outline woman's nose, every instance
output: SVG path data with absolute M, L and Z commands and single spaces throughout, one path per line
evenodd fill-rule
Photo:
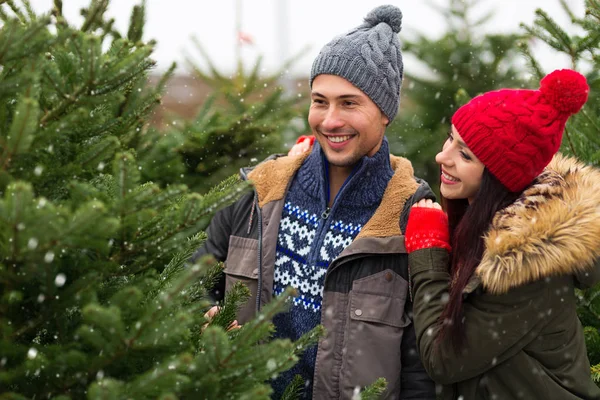
M 445 145 L 439 153 L 435 156 L 435 160 L 437 164 L 444 165 L 448 165 L 452 163 L 452 159 L 449 155 L 449 151 L 448 146 Z

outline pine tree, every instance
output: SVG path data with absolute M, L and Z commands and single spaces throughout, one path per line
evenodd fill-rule
M 298 342 L 268 340 L 272 331 L 271 317 L 285 308 L 290 292 L 265 307 L 259 317 L 235 331 L 227 331 L 236 307 L 248 297 L 248 290 L 240 285 L 227 294 L 223 312 L 206 327 L 203 315 L 208 306 L 205 294 L 221 270 L 210 257 L 193 266 L 186 263 L 205 237 L 202 230 L 217 209 L 228 204 L 248 188 L 248 184 L 231 177 L 204 194 L 191 193 L 187 187 L 166 182 L 155 183 L 144 180 L 144 165 L 135 158 L 148 130 L 148 115 L 159 101 L 168 73 L 156 88 L 147 86 L 147 74 L 154 64 L 150 57 L 154 44 L 142 42 L 145 4 L 134 7 L 129 30 L 125 37 L 113 29 L 113 21 L 104 18 L 109 0 L 93 0 L 82 12 L 85 21 L 76 28 L 62 16 L 62 1 L 55 0 L 51 15 L 36 15 L 28 2 L 0 1 L 0 246 L 0 399 L 149 399 L 202 398 L 269 399 L 268 379 L 292 366 L 298 353 L 315 342 L 320 330 L 312 331 Z
M 304 99 L 298 96 L 288 96 L 277 80 L 296 58 L 289 59 L 279 71 L 267 76 L 262 75 L 262 60 L 260 56 L 248 72 L 241 62 L 231 77 L 219 71 L 203 48 L 199 40 L 195 39 L 194 43 L 201 57 L 207 65 L 206 71 L 189 59 L 188 65 L 195 79 L 208 84 L 212 91 L 197 112 L 195 118 L 188 120 L 172 116 L 174 123 L 162 130 L 149 130 L 139 148 L 140 159 L 146 177 L 156 182 L 173 182 L 183 177 L 185 182 L 191 189 L 202 192 L 227 177 L 238 172 L 240 168 L 255 164 L 272 154 L 287 152 L 284 146 L 285 138 L 293 143 L 298 136 L 306 131 L 306 124 L 297 122 L 307 108 Z
M 582 33 L 570 35 L 547 13 L 540 9 L 536 11 L 536 17 L 532 26 L 523 25 L 524 29 L 532 36 L 558 52 L 567 55 L 571 65 L 569 67 L 585 73 L 591 89 L 589 99 L 581 111 L 569 119 L 563 139 L 561 151 L 592 165 L 600 166 L 600 0 L 585 0 L 586 11 L 584 17 L 577 17 L 563 0 L 559 2 L 573 23 L 572 28 L 577 28 Z M 592 377 L 596 383 L 600 385 L 600 285 L 585 291 L 578 291 L 578 313 L 584 327 L 589 358 L 592 365 Z M 540 79 L 547 73 L 531 52 L 526 42 L 522 42 L 521 48 L 533 73 Z
M 439 188 L 439 168 L 434 160 L 444 141 L 450 125 L 450 118 L 456 109 L 475 95 L 502 87 L 520 87 L 523 83 L 523 71 L 516 63 L 519 53 L 516 44 L 522 35 L 481 34 L 482 27 L 491 17 L 492 11 L 477 20 L 473 20 L 472 15 L 476 0 L 449 0 L 447 7 L 436 9 L 444 18 L 447 24 L 447 31 L 440 39 L 432 39 L 420 33 L 414 40 L 403 39 L 403 52 L 417 58 L 426 68 L 421 72 L 405 70 L 405 80 L 399 117 L 390 127 L 387 134 L 392 152 L 406 156 L 413 164 L 417 175 L 427 180 L 433 188 Z

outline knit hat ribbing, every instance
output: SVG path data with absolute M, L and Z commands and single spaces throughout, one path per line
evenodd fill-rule
M 585 77 L 571 69 L 553 71 L 541 80 L 539 90 L 505 89 L 489 92 L 476 97 L 458 109 L 452 118 L 452 123 L 468 147 L 475 155 L 501 183 L 513 192 L 521 191 L 539 175 L 559 150 L 565 125 L 569 116 L 579 111 L 587 101 L 589 89 Z
M 374 9 L 366 16 L 363 24 L 343 35 L 338 36 L 324 46 L 313 63 L 310 78 L 311 88 L 314 78 L 321 74 L 330 74 L 342 77 L 367 94 L 388 118 L 391 122 L 395 117 L 398 111 L 403 73 L 403 64 L 399 41 L 397 35 L 401 29 L 402 13 L 397 7 L 390 5 L 384 5 Z

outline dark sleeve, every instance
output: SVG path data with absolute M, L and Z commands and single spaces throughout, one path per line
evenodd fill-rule
M 226 260 L 228 251 L 229 240 L 232 230 L 232 226 L 231 222 L 233 213 L 233 208 L 236 204 L 233 204 L 217 212 L 212 219 L 206 231 L 207 235 L 207 239 L 200 248 L 195 252 L 190 261 L 195 262 L 205 255 L 210 254 L 214 256 L 217 260 L 222 262 Z
M 197 261 L 205 255 L 210 254 L 215 257 L 218 261 L 223 262 L 227 259 L 229 239 L 232 232 L 232 222 L 235 203 L 217 212 L 212 219 L 206 231 L 207 235 L 207 239 L 199 249 L 194 254 L 189 261 L 193 263 Z M 226 286 L 225 274 L 222 273 L 219 278 L 214 287 L 210 290 L 209 295 L 212 302 L 216 303 L 223 300 L 225 293 L 225 284 Z
M 210 254 L 214 256 L 219 261 L 224 262 L 227 257 L 229 238 L 231 230 L 231 218 L 233 204 L 216 213 L 208 227 L 206 232 L 208 237 L 201 247 L 196 251 L 190 260 L 192 262 L 196 262 L 205 255 Z M 221 273 L 215 285 L 209 293 L 210 298 L 213 304 L 223 300 L 225 292 L 225 274 Z
M 576 286 L 580 289 L 586 289 L 590 288 L 594 286 L 600 282 L 600 258 L 595 260 L 593 265 L 583 270 L 579 271 L 575 273 L 575 282 Z
M 556 296 L 544 279 L 511 289 L 505 293 L 491 296 L 478 296 L 478 301 L 465 301 L 463 305 L 464 319 L 469 322 L 464 324 L 464 344 L 460 352 L 456 352 L 449 340 L 438 342 L 437 337 L 442 326 L 440 318 L 446 303 L 444 299 L 448 292 L 451 278 L 448 269 L 449 256 L 446 250 L 438 248 L 428 248 L 415 251 L 409 254 L 410 273 L 413 284 L 414 314 L 415 331 L 422 362 L 429 374 L 437 383 L 446 385 L 470 379 L 481 375 L 512 357 L 519 352 L 533 340 L 538 337 L 549 322 L 551 315 L 548 311 L 549 305 Z M 500 322 L 503 331 L 498 333 Z
M 254 193 L 248 193 L 243 196 L 237 201 L 231 205 L 217 212 L 212 219 L 206 231 L 207 235 L 207 239 L 199 249 L 195 252 L 190 261 L 195 262 L 205 255 L 210 254 L 223 263 L 227 259 L 230 236 L 235 235 L 241 235 L 251 237 L 257 237 L 258 230 L 257 228 L 258 222 L 256 214 L 252 210 L 255 206 L 255 200 Z M 225 290 L 225 276 L 223 273 L 219 280 L 209 295 L 215 302 L 220 301 L 224 298 Z
M 436 197 L 432 190 L 427 182 L 419 178 L 416 178 L 417 183 L 419 183 L 419 186 L 413 195 L 408 198 L 404 205 L 400 218 L 400 227 L 403 234 L 407 225 L 411 207 L 416 203 L 423 199 L 430 199 L 436 202 Z
M 401 378 L 401 388 L 400 399 L 405 400 L 433 400 L 436 398 L 435 391 L 435 385 L 433 381 L 427 373 L 421 361 L 418 350 L 416 340 L 416 335 L 413 322 L 405 328 L 401 346 L 402 361 Z M 412 304 L 407 299 L 407 310 L 412 320 Z

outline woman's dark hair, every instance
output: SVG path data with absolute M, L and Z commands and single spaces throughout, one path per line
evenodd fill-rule
M 484 237 L 488 230 L 495 214 L 512 203 L 519 197 L 520 193 L 511 192 L 485 168 L 483 172 L 480 188 L 470 205 L 466 199 L 452 200 L 441 197 L 442 206 L 448 215 L 450 231 L 450 239 L 452 247 L 452 254 L 450 274 L 452 278 L 449 297 L 441 316 L 442 327 L 438 339 L 438 343 L 449 338 L 456 352 L 462 348 L 464 341 L 463 298 L 463 290 L 474 273 L 482 258 L 484 251 Z

